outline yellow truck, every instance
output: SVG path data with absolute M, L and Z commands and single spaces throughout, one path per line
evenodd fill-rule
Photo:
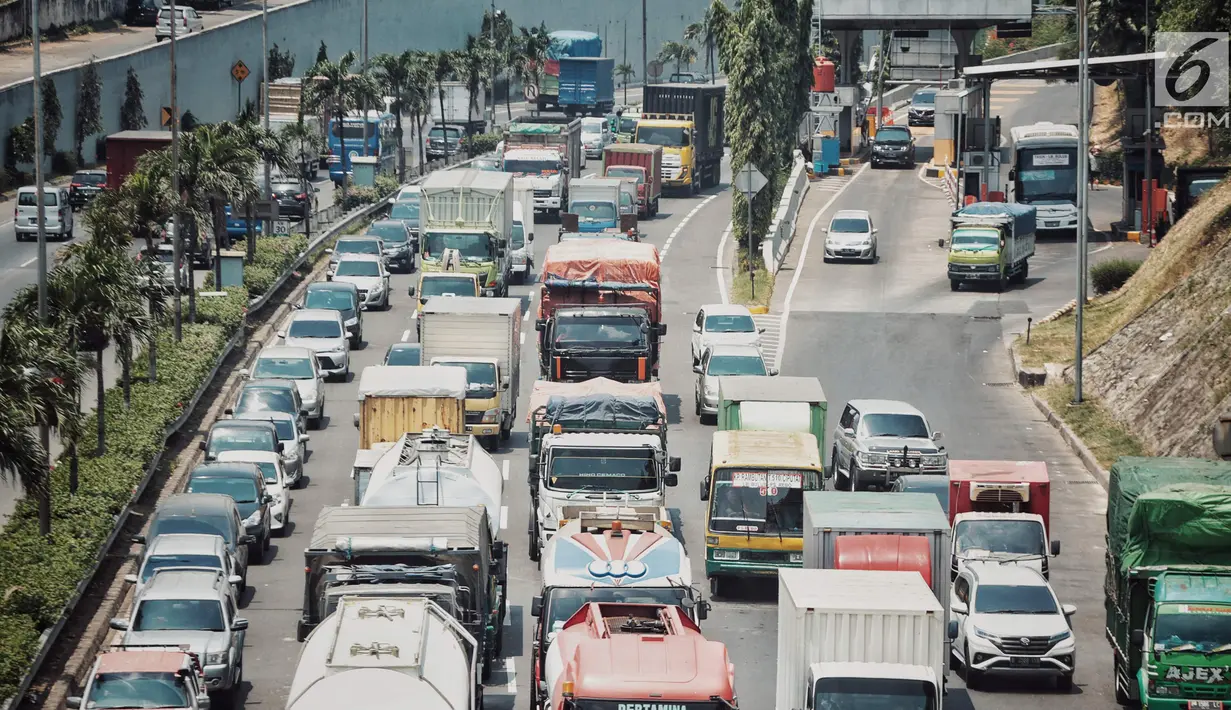
M 656 84 L 645 87 L 642 112 L 636 127 L 634 142 L 662 146 L 664 150 L 662 172 L 663 189 L 697 194 L 702 188 L 718 186 L 724 146 L 725 85 Z

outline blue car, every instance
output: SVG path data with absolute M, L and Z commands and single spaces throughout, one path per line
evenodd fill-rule
M 231 206 L 227 205 L 225 209 L 227 234 L 232 241 L 246 239 L 248 232 L 248 225 L 247 220 L 242 217 L 235 217 Z M 263 233 L 262 221 L 257 221 L 254 227 L 255 234 L 259 236 Z

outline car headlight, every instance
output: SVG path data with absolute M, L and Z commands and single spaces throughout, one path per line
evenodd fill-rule
M 974 627 L 973 630 L 976 636 L 993 641 L 999 641 L 1000 637 L 995 634 L 989 632 L 981 629 L 977 627 Z
M 208 665 L 218 665 L 226 662 L 226 652 L 210 652 L 205 654 L 205 663 Z
M 378 282 L 372 286 L 369 291 L 371 293 L 378 293 L 383 292 L 384 288 L 383 282 Z
M 944 466 L 947 458 L 944 454 L 936 454 L 932 455 L 923 455 L 921 458 L 921 464 L 925 466 Z
M 357 317 L 349 319 L 344 323 L 348 327 L 356 326 L 358 323 L 358 318 Z
M 501 411 L 498 407 L 484 411 L 482 418 L 482 423 L 489 424 L 499 422 Z
M 856 453 L 857 461 L 862 466 L 880 466 L 887 465 L 888 462 L 886 453 L 868 452 L 861 452 Z
M 713 554 L 713 559 L 717 561 L 738 561 L 740 558 L 740 553 L 736 550 L 715 550 Z
M 1053 635 L 1049 638 L 1049 642 L 1054 644 L 1060 641 L 1066 640 L 1072 636 L 1072 631 L 1067 629 L 1057 634 Z
M 716 395 L 718 391 L 718 386 L 707 382 L 704 386 L 704 390 L 705 394 L 710 395 Z
M 256 526 L 260 524 L 262 520 L 262 511 L 258 508 L 253 514 L 246 518 L 242 523 L 246 526 Z
M 789 553 L 789 563 L 803 563 L 803 553 Z
M 1154 680 L 1149 680 L 1149 691 L 1151 695 L 1158 697 L 1178 697 L 1183 694 L 1180 686 L 1176 685 L 1169 685 L 1157 684 Z

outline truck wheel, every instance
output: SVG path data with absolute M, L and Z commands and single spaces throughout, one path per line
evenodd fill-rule
M 960 290 L 961 282 L 957 279 L 950 279 L 950 283 L 951 291 L 955 292 Z
M 709 582 L 711 599 L 715 599 L 721 596 L 721 591 L 723 586 L 721 582 L 721 578 L 717 575 L 709 576 Z
M 483 710 L 484 706 L 484 689 L 482 685 L 477 685 L 475 691 L 475 710 Z
M 997 293 L 1003 293 L 1006 289 L 1008 285 L 1008 279 L 1003 271 L 1001 271 L 997 284 Z
M 499 442 L 501 439 L 501 435 L 491 435 L 483 437 L 482 446 L 490 452 L 496 452 L 499 448 Z
M 534 518 L 534 513 L 532 510 L 531 521 L 529 527 L 529 544 L 528 549 L 530 561 L 539 562 L 541 555 L 541 551 L 538 545 L 538 536 L 537 523 Z
M 309 632 L 305 625 L 302 621 L 298 621 L 296 625 L 296 640 L 301 643 L 305 641 Z
M 481 673 L 481 679 L 484 684 L 490 681 L 493 671 L 493 663 L 489 653 L 485 651 L 484 653 L 483 662 Z
M 1028 277 L 1029 271 L 1028 260 L 1023 262 L 1022 266 L 1018 274 L 1017 282 L 1024 285 Z
M 1120 683 L 1119 661 L 1113 653 L 1113 683 L 1116 703 L 1124 707 L 1132 707 L 1136 705 L 1127 691 L 1127 689 L 1122 687 Z

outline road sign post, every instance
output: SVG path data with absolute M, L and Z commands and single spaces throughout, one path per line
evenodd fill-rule
M 254 203 L 255 218 L 258 220 L 264 221 L 277 219 L 278 215 L 278 205 L 276 201 L 272 200 L 259 200 Z
M 160 114 L 160 125 L 165 128 L 170 126 L 172 122 L 173 112 L 171 108 L 166 106 L 162 106 Z
M 244 80 L 250 75 L 250 71 L 246 65 L 242 60 L 237 60 L 233 65 L 230 72 L 233 78 L 237 83 L 237 113 L 242 113 L 242 92 L 240 89 Z
M 745 195 L 747 202 L 747 256 L 751 298 L 755 299 L 755 275 L 753 259 L 753 220 L 752 201 L 756 194 L 767 185 L 768 179 L 762 174 L 754 163 L 748 161 L 735 177 L 734 184 L 737 191 Z

